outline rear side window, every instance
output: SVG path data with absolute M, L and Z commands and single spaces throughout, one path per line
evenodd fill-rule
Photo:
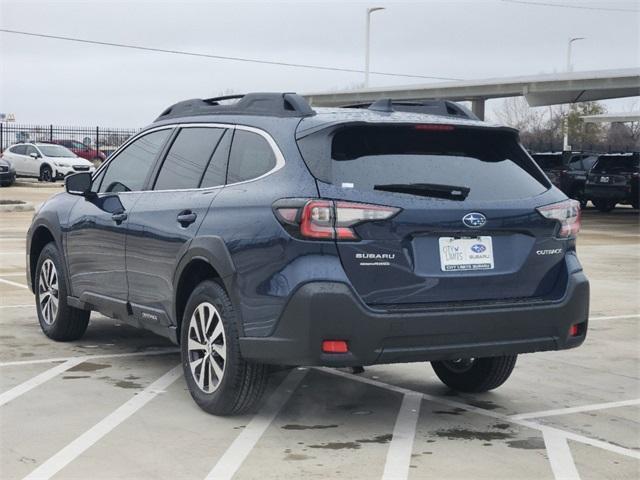
M 562 154 L 533 154 L 532 157 L 537 164 L 544 170 L 557 169 L 562 167 Z
M 182 128 L 172 145 L 163 163 L 157 178 L 154 189 L 159 190 L 184 189 L 197 188 L 220 140 L 226 130 L 219 128 Z
M 362 190 L 388 190 L 389 186 L 410 186 L 418 184 L 440 187 L 456 187 L 467 192 L 466 197 L 471 200 L 498 200 L 519 198 L 538 195 L 547 190 L 550 185 L 518 142 L 516 134 L 510 131 L 444 126 L 412 125 L 408 126 L 357 126 L 343 127 L 331 134 L 319 132 L 302 139 L 299 143 L 304 158 L 313 174 L 320 180 L 340 186 Z
M 22 155 L 25 155 L 26 153 L 26 146 L 24 145 L 18 145 L 13 147 L 12 147 L 9 149 L 11 153 Z
M 141 190 L 158 154 L 171 133 L 171 129 L 166 129 L 147 134 L 137 139 L 130 144 L 108 163 L 99 188 L 99 192 L 112 192 L 135 191 Z
M 276 165 L 276 160 L 275 155 L 271 147 L 264 137 L 256 133 L 237 129 L 234 134 L 229 159 L 229 163 L 227 175 L 227 184 L 235 183 L 256 178 L 261 176 L 273 169 Z
M 599 157 L 593 168 L 593 172 L 605 172 L 634 173 L 639 171 L 640 167 L 640 155 L 636 154 L 631 155 L 608 155 Z

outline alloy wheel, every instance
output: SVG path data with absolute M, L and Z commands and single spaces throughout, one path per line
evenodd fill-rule
M 189 322 L 187 351 L 189 366 L 195 382 L 202 391 L 209 394 L 215 391 L 219 386 L 223 379 L 226 362 L 226 340 L 224 328 L 220 313 L 211 303 L 205 302 L 199 304 L 192 314 Z
M 46 259 L 41 266 L 38 284 L 38 288 L 39 298 L 38 305 L 44 321 L 48 325 L 52 325 L 56 319 L 58 310 L 59 300 L 58 279 L 56 267 L 51 259 Z

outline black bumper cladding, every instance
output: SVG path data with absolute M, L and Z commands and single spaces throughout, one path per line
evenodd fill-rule
M 567 288 L 563 299 L 551 302 L 520 302 L 508 305 L 413 312 L 386 312 L 371 309 L 361 303 L 347 284 L 328 282 L 316 282 L 305 284 L 292 296 L 272 336 L 240 338 L 241 351 L 245 358 L 266 363 L 293 365 L 349 366 L 495 356 L 574 348 L 580 345 L 586 337 L 589 302 L 589 283 L 582 271 L 569 275 Z M 349 353 L 326 354 L 321 351 L 322 340 L 347 340 Z M 571 325 L 580 323 L 579 335 L 571 337 L 569 332 Z

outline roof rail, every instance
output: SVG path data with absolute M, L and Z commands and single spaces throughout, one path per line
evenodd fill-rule
M 223 114 L 248 115 L 264 115 L 286 117 L 300 117 L 313 116 L 315 112 L 304 98 L 294 93 L 269 93 L 253 93 L 215 97 L 206 99 L 192 99 L 179 102 L 167 108 L 155 121 L 165 120 L 169 118 L 189 116 Z M 238 99 L 238 101 L 230 104 L 220 102 Z
M 470 110 L 464 106 L 455 102 L 448 100 L 414 100 L 408 101 L 385 98 L 372 102 L 344 105 L 343 108 L 366 108 L 370 110 L 384 112 L 405 112 L 422 113 L 434 115 L 459 117 L 474 120 L 480 119 Z

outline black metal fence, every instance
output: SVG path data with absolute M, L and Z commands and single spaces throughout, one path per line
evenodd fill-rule
M 89 148 L 100 150 L 108 154 L 123 143 L 131 136 L 137 133 L 140 129 L 126 128 L 80 127 L 48 125 L 29 125 L 4 122 L 0 124 L 0 153 L 13 144 L 26 141 L 39 142 L 51 142 L 61 140 L 71 140 L 79 142 Z

